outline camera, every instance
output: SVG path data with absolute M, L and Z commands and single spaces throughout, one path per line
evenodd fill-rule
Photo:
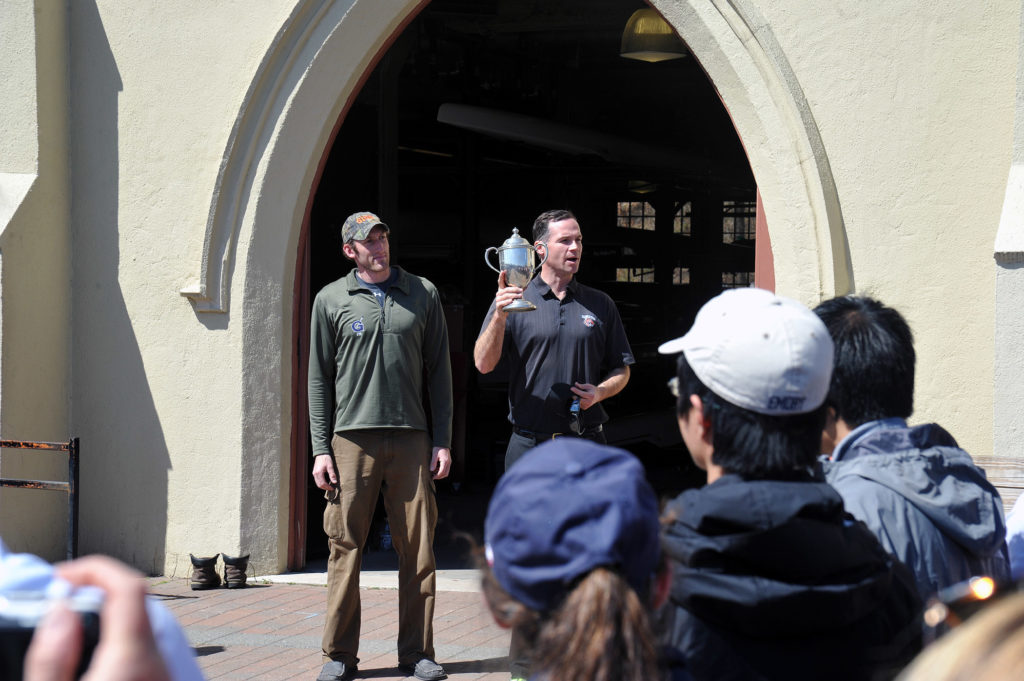
M 60 599 L 51 598 L 39 591 L 0 593 L 0 679 L 17 680 L 23 678 L 25 656 L 37 625 Z M 76 594 L 63 601 L 69 609 L 80 617 L 83 633 L 83 645 L 81 657 L 76 669 L 75 678 L 80 678 L 87 669 L 99 637 L 99 612 L 101 604 L 100 596 L 88 593 Z

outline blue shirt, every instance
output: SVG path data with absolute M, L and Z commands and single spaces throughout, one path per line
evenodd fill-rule
M 367 282 L 357 275 L 355 275 L 358 282 L 373 293 L 380 307 L 383 309 L 387 292 L 390 286 L 397 280 L 398 274 L 398 269 L 392 268 L 388 278 L 380 283 Z

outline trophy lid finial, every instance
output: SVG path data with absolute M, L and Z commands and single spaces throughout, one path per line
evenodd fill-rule
M 529 242 L 518 233 L 518 228 L 513 227 L 512 235 L 505 241 L 502 247 L 506 249 L 511 248 L 523 248 L 529 246 Z

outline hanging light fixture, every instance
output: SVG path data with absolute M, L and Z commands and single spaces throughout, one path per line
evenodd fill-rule
M 657 62 L 680 58 L 687 54 L 684 44 L 671 27 L 655 9 L 645 8 L 635 11 L 627 21 L 622 37 L 620 53 L 622 57 L 649 62 Z

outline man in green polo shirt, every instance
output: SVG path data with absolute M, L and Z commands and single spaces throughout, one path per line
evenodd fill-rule
M 399 557 L 399 611 L 398 660 L 402 672 L 427 681 L 446 678 L 443 668 L 434 661 L 432 625 L 435 587 L 433 543 L 437 514 L 434 480 L 448 476 L 452 427 L 452 383 L 446 323 L 437 290 L 431 282 L 390 265 L 389 229 L 374 213 L 362 212 L 349 216 L 342 228 L 343 254 L 356 265 L 349 274 L 323 288 L 315 298 L 312 314 L 308 389 L 315 481 L 327 499 L 323 525 L 329 539 L 328 603 L 322 647 L 324 664 L 317 681 L 342 681 L 356 675 L 360 624 L 359 573 L 363 549 L 379 493 L 383 494 L 394 545 Z M 431 424 L 422 399 L 424 382 L 430 403 Z

